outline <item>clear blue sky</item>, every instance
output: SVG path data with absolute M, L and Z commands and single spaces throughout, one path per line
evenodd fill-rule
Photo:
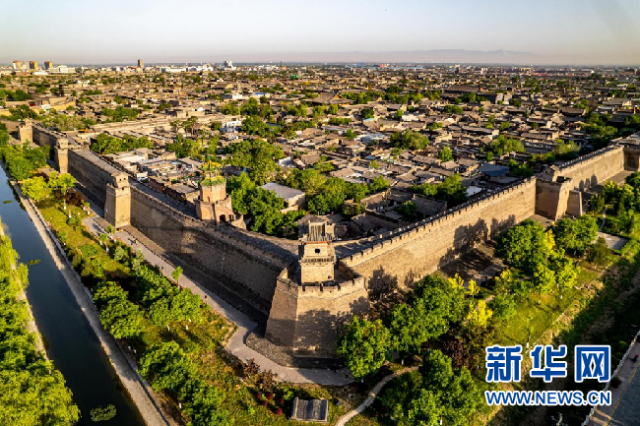
M 437 49 L 504 50 L 533 52 L 542 58 L 553 58 L 556 63 L 566 60 L 605 63 L 640 64 L 640 0 L 446 0 L 324 0 L 320 1 L 258 0 L 217 1 L 209 0 L 0 0 L 0 63 L 8 63 L 14 59 L 52 60 L 56 63 L 98 63 L 131 62 L 140 57 L 148 62 L 221 60 L 226 58 L 280 61 L 279 53 L 294 52 L 408 51 Z

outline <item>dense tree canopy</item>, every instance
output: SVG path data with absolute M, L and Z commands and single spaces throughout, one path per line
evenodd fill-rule
M 598 225 L 595 218 L 589 215 L 584 215 L 577 219 L 573 220 L 567 218 L 560 221 L 554 228 L 555 239 L 558 247 L 576 254 L 583 254 L 596 239 L 598 229 Z
M 100 154 L 110 154 L 128 151 L 139 148 L 153 148 L 153 142 L 145 137 L 138 138 L 128 135 L 124 135 L 123 138 L 119 138 L 102 133 L 93 139 L 90 148 L 93 151 Z
M 425 342 L 438 337 L 445 333 L 453 323 L 460 321 L 464 316 L 466 308 L 466 303 L 464 299 L 464 289 L 452 286 L 450 282 L 441 276 L 433 275 L 425 278 L 417 284 L 407 303 L 400 304 L 394 308 L 390 315 L 391 345 L 394 350 L 412 353 L 417 353 Z
M 496 156 L 502 156 L 511 153 L 525 153 L 525 148 L 523 144 L 520 140 L 512 138 L 505 137 L 504 135 L 500 135 L 489 144 L 489 152 L 493 153 Z
M 93 299 L 100 310 L 100 319 L 103 326 L 109 330 L 113 336 L 119 339 L 135 337 L 143 331 L 144 315 L 139 306 L 128 300 L 128 294 L 114 282 L 106 282 L 99 286 Z
M 461 178 L 459 174 L 455 174 L 447 177 L 439 184 L 426 183 L 421 185 L 416 185 L 409 188 L 410 191 L 423 195 L 427 197 L 447 202 L 447 207 L 451 208 L 466 201 L 467 197 L 466 192 L 466 188 L 462 184 Z
M 394 424 L 404 426 L 437 426 L 442 418 L 443 424 L 459 426 L 468 424 L 470 417 L 478 410 L 481 397 L 480 392 L 469 371 L 466 367 L 452 368 L 451 359 L 438 350 L 431 350 L 424 355 L 422 368 L 417 372 L 406 374 L 395 380 L 387 388 L 380 397 L 381 403 L 386 412 L 390 413 Z
M 153 347 L 141 358 L 139 370 L 142 376 L 151 382 L 154 389 L 158 391 L 164 390 L 177 397 L 183 402 L 185 412 L 190 418 L 192 426 L 204 426 L 215 425 L 228 426 L 232 425 L 233 421 L 228 412 L 220 407 L 225 397 L 224 393 L 217 388 L 208 384 L 198 377 L 196 365 L 180 347 L 177 343 L 173 341 L 159 344 Z
M 26 303 L 17 297 L 27 284 L 27 266 L 17 264 L 18 254 L 13 250 L 10 239 L 5 236 L 0 236 L 0 420 L 0 424 L 21 426 L 42 425 L 74 425 L 79 419 L 79 409 L 73 402 L 71 391 L 66 387 L 64 377 L 35 347 L 33 337 L 28 330 L 27 323 L 30 317 Z
M 390 347 L 390 331 L 383 325 L 381 320 L 377 320 L 372 322 L 355 316 L 347 325 L 345 333 L 339 340 L 337 353 L 345 359 L 345 363 L 354 377 L 357 380 L 377 371 L 384 363 Z
M 49 146 L 45 146 L 36 148 L 30 148 L 28 143 L 21 145 L 8 145 L 8 139 L 1 137 L 5 132 L 0 130 L 0 158 L 5 164 L 7 169 L 13 178 L 17 180 L 23 180 L 29 178 L 33 172 L 37 169 L 45 166 L 49 153 Z
M 276 162 L 284 156 L 281 149 L 275 145 L 261 139 L 246 140 L 230 145 L 225 152 L 230 156 L 229 163 L 235 166 L 240 166 L 248 169 L 250 178 L 259 185 L 272 181 L 280 167 Z
M 408 129 L 402 132 L 393 133 L 390 138 L 391 145 L 394 147 L 410 150 L 423 150 L 429 143 L 428 137 L 422 135 L 418 132 L 416 132 L 410 129 Z
M 135 108 L 127 108 L 120 105 L 114 109 L 110 108 L 103 108 L 101 112 L 102 116 L 108 117 L 108 122 L 117 122 L 130 121 L 135 120 L 141 111 Z

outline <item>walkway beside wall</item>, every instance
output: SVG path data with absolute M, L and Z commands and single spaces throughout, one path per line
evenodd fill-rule
M 183 274 L 180 278 L 179 283 L 183 288 L 188 288 L 210 306 L 210 308 L 237 326 L 236 330 L 226 345 L 227 350 L 243 362 L 253 359 L 263 371 L 270 370 L 282 381 L 300 384 L 315 384 L 329 386 L 343 386 L 352 382 L 353 378 L 346 369 L 336 371 L 330 370 L 295 368 L 281 366 L 246 345 L 246 339 L 249 335 L 258 325 L 247 316 L 207 289 Z M 147 262 L 160 268 L 165 276 L 172 280 L 171 274 L 176 268 L 170 263 L 156 250 L 143 244 L 130 233 L 124 230 L 119 230 L 114 234 L 119 240 L 136 250 L 141 250 Z M 106 222 L 102 217 L 102 210 L 92 202 L 89 203 L 94 214 L 82 220 L 85 225 L 95 235 L 106 233 Z

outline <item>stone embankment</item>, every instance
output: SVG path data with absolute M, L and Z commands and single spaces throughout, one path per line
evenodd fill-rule
M 79 276 L 72 268 L 62 248 L 45 220 L 32 202 L 22 194 L 20 186 L 16 183 L 11 183 L 14 188 L 37 230 L 52 256 L 57 266 L 63 275 L 81 309 L 87 318 L 101 345 L 120 380 L 140 412 L 146 424 L 150 426 L 175 425 L 176 423 L 163 413 L 158 400 L 150 386 L 138 373 L 135 366 L 135 361 L 129 357 L 115 339 L 104 329 L 99 320 L 98 313 L 92 301 L 90 294 L 82 284 Z

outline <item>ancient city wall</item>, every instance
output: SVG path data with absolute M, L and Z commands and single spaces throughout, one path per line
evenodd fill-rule
M 395 279 L 401 287 L 435 270 L 440 266 L 446 264 L 467 248 L 487 239 L 533 215 L 535 210 L 536 186 L 536 178 L 531 178 L 521 183 L 485 197 L 472 203 L 466 203 L 453 210 L 426 220 L 413 228 L 382 238 L 363 250 L 341 259 L 344 264 L 370 281 L 380 279 Z
M 197 219 L 189 209 L 160 193 L 138 183 L 131 182 L 131 224 L 186 266 L 196 268 L 247 298 L 268 313 L 278 274 L 291 263 L 296 260 L 292 252 L 241 232 L 223 227 L 214 228 Z
M 68 150 L 68 172 L 75 177 L 82 191 L 101 207 L 104 208 L 106 198 L 107 184 L 112 182 L 112 174 L 118 174 L 120 171 L 89 150 L 84 149 L 82 150 Z
M 600 182 L 605 181 L 621 171 L 625 170 L 625 160 L 624 147 L 620 145 L 616 145 L 599 150 L 587 155 L 565 163 L 558 167 L 555 176 L 560 176 L 566 179 L 571 179 L 571 187 L 581 190 L 585 190 L 594 186 Z
M 31 133 L 32 141 L 39 146 L 49 146 L 52 153 L 54 152 L 58 139 L 66 139 L 67 137 L 65 134 L 47 129 L 38 124 L 33 125 Z

